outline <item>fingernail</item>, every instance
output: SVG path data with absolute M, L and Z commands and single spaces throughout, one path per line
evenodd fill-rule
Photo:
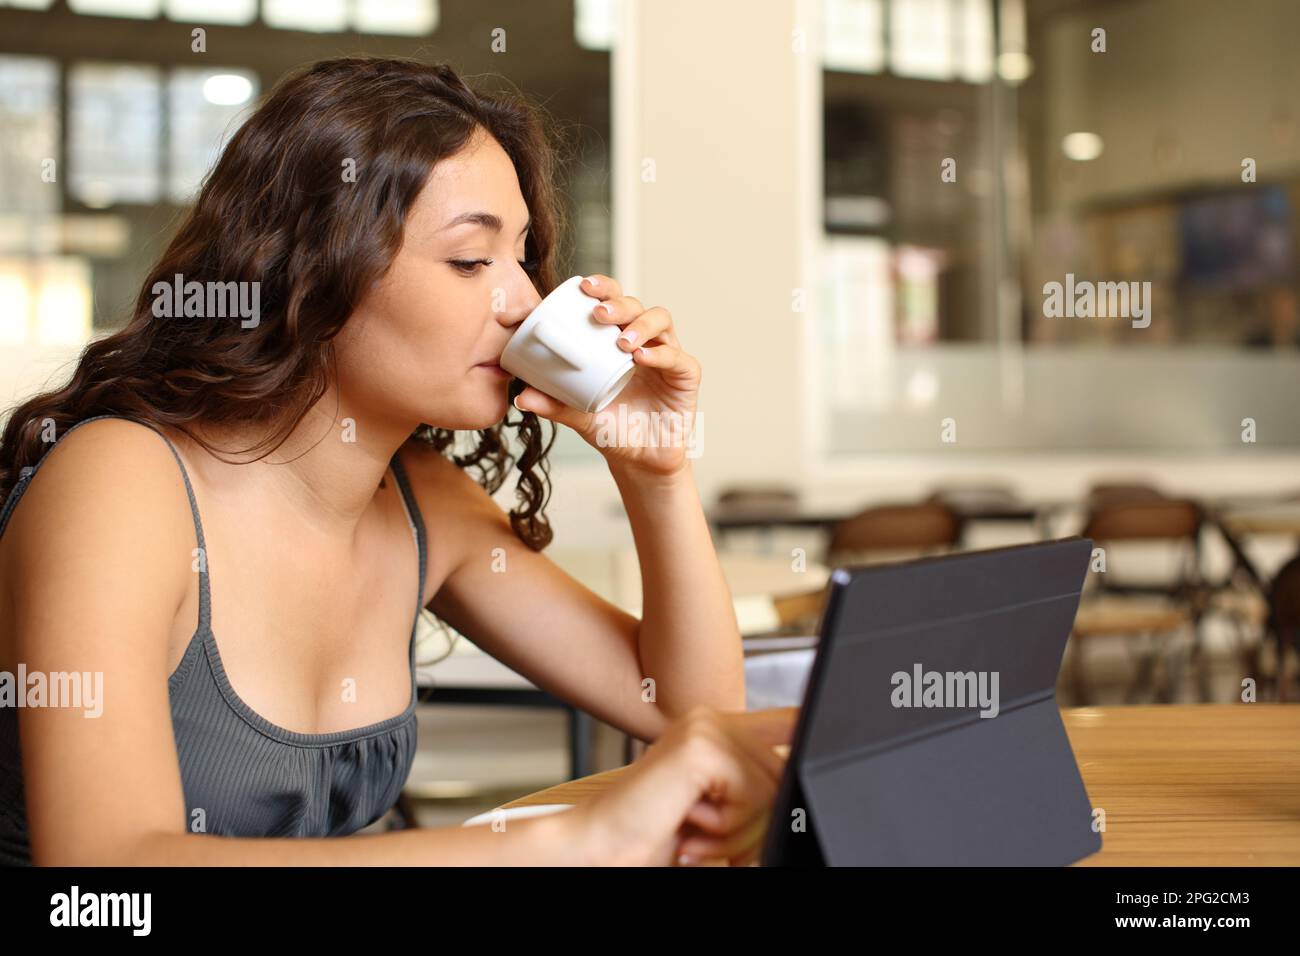
M 606 305 L 597 305 L 593 311 L 598 312 L 601 318 L 608 318 L 610 315 L 610 311 Z
M 526 411 L 519 404 L 519 400 L 520 396 L 516 395 L 512 402 L 517 410 Z
M 592 288 L 597 287 L 598 283 L 597 279 L 593 276 L 587 276 L 584 281 L 588 283 Z
M 638 337 L 639 333 L 632 330 L 626 330 L 618 337 L 619 341 L 627 342 L 630 345 L 634 345 Z
M 686 854 L 682 854 L 677 857 L 677 865 L 682 866 L 693 866 L 697 862 L 697 858 Z

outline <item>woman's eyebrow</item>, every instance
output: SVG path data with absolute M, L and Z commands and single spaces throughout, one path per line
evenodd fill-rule
M 498 233 L 503 229 L 503 222 L 501 218 L 491 212 L 483 211 L 473 211 L 459 214 L 442 227 L 441 231 L 446 231 L 454 227 L 465 224 L 472 224 L 487 228 Z M 520 235 L 526 233 L 531 225 L 531 216 L 521 231 Z

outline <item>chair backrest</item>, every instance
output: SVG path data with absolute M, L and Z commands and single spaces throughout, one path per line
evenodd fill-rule
M 926 500 L 940 502 L 960 510 L 964 508 L 975 510 L 982 508 L 1009 508 L 1020 504 L 1020 499 L 1014 487 L 1010 483 L 995 481 L 967 481 L 963 482 L 944 483 L 934 486 Z
M 723 488 L 717 498 L 717 505 L 726 508 L 744 509 L 749 508 L 792 508 L 798 505 L 799 501 L 798 491 L 792 487 L 781 485 L 739 485 Z
M 1277 572 L 1269 586 L 1269 601 L 1270 615 L 1274 627 L 1286 632 L 1294 633 L 1300 626 L 1300 553 L 1292 558 Z
M 802 625 L 815 627 L 822 613 L 829 594 L 829 585 L 815 590 L 771 598 L 780 626 L 784 628 L 794 627 Z
M 1201 507 L 1195 501 L 1157 497 L 1143 500 L 1134 498 L 1106 503 L 1094 503 L 1081 535 L 1096 541 L 1128 541 L 1179 540 L 1194 541 L 1199 533 L 1203 517 Z
M 1158 497 L 1146 500 L 1133 499 L 1106 504 L 1094 504 L 1081 534 L 1105 549 L 1108 555 L 1108 574 L 1088 576 L 1085 588 L 1089 591 L 1133 591 L 1189 600 L 1201 586 L 1199 535 L 1203 519 L 1202 507 L 1190 500 Z M 1116 556 L 1123 551 L 1118 563 L 1127 563 L 1122 575 L 1117 565 Z M 1134 568 L 1140 569 L 1134 577 Z
M 1087 497 L 1089 505 L 1095 508 L 1115 504 L 1122 504 L 1132 502 L 1144 502 L 1166 500 L 1166 496 L 1152 484 L 1139 482 L 1102 482 L 1091 485 Z
M 957 514 L 943 502 L 929 501 L 917 504 L 881 506 L 870 508 L 837 523 L 832 532 L 828 550 L 830 554 L 849 552 L 918 549 L 934 549 L 955 546 L 961 536 L 961 521 Z

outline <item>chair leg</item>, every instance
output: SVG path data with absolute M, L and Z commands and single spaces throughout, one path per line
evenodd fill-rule
M 1125 692 L 1124 701 L 1125 705 L 1133 705 L 1137 702 L 1143 688 L 1150 685 L 1154 669 L 1154 656 L 1149 646 L 1150 634 L 1144 632 L 1134 636 L 1143 643 L 1143 651 L 1137 662 L 1136 671 Z
M 594 731 L 593 718 L 583 710 L 571 706 L 566 708 L 569 713 L 569 765 L 570 779 L 577 779 L 588 775 L 592 772 L 591 763 L 591 753 Z
M 1237 648 L 1243 676 L 1255 680 L 1257 691 L 1260 683 L 1260 677 L 1262 642 L 1254 639 L 1254 635 L 1250 634 L 1243 621 L 1235 621 L 1234 634 L 1237 640 Z
M 1288 682 L 1286 674 L 1287 650 L 1287 633 L 1279 628 L 1276 635 L 1277 641 L 1277 650 L 1275 668 L 1275 678 L 1277 690 L 1277 699 L 1280 704 L 1288 701 Z M 1290 634 L 1299 652 L 1300 650 L 1300 634 L 1292 630 Z
M 1179 700 L 1189 671 L 1196 672 L 1198 658 L 1201 652 L 1196 633 L 1193 629 L 1191 633 L 1192 640 L 1190 648 L 1185 655 L 1180 651 L 1170 655 L 1169 646 L 1173 637 L 1182 631 L 1169 632 L 1164 636 L 1162 656 L 1166 667 L 1167 681 L 1161 702 L 1166 703 L 1174 703 Z M 1199 702 L 1208 702 L 1203 693 Z
M 1072 634 L 1067 645 L 1069 670 L 1071 682 L 1071 687 L 1075 706 L 1088 706 L 1091 702 L 1091 693 L 1087 680 L 1081 638 L 1076 634 Z
M 1210 677 L 1208 656 L 1205 652 L 1202 631 L 1201 619 L 1197 618 L 1192 624 L 1192 649 L 1193 671 L 1196 677 L 1199 702 L 1204 703 L 1212 703 L 1213 693 L 1210 684 Z
M 1178 675 L 1180 668 L 1171 663 L 1170 632 L 1152 636 L 1154 648 L 1153 652 L 1152 679 L 1154 702 L 1158 704 L 1173 704 L 1180 681 Z
M 415 803 L 406 792 L 402 791 L 399 796 L 394 808 L 396 826 L 390 825 L 390 829 L 404 829 L 419 828 L 415 807 Z

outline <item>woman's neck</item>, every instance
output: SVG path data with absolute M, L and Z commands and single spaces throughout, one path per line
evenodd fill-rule
M 266 438 L 267 430 L 199 428 L 193 430 L 235 463 L 224 462 L 196 447 L 205 487 L 226 505 L 238 508 L 242 520 L 282 520 L 287 510 L 298 526 L 306 525 L 331 540 L 351 541 L 365 513 L 372 507 L 392 457 L 416 427 L 387 427 L 344 412 L 329 394 L 312 407 L 278 448 L 258 460 L 250 461 L 251 455 L 235 454 Z

